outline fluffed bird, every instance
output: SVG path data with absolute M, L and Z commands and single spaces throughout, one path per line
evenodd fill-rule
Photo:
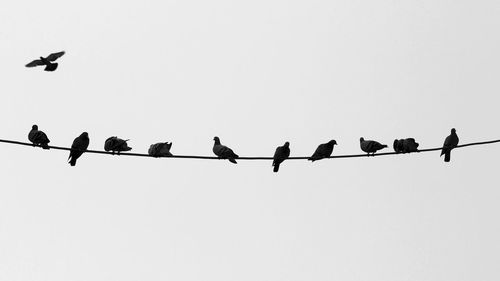
M 170 149 L 172 145 L 172 142 L 167 142 L 163 143 L 156 143 L 151 145 L 148 151 L 148 154 L 155 157 L 167 157 L 174 156 L 170 153 Z
M 284 142 L 286 143 L 282 146 L 277 147 L 275 153 L 273 157 L 273 161 L 272 166 L 274 166 L 273 171 L 274 172 L 278 172 L 279 170 L 280 164 L 288 158 L 290 154 L 289 142 Z
M 407 138 L 403 140 L 403 153 L 419 152 L 418 151 L 418 149 L 419 143 L 416 142 L 414 138 Z
M 364 138 L 362 136 L 360 139 L 360 146 L 361 150 L 369 154 L 370 156 L 370 153 L 375 154 L 377 151 L 387 147 L 387 145 L 384 145 L 376 141 L 370 140 L 364 140 Z
M 43 131 L 38 130 L 38 126 L 37 125 L 33 125 L 32 128 L 29 133 L 28 136 L 29 141 L 31 142 L 35 145 L 39 145 L 44 149 L 49 149 L 48 144 L 50 141 L 47 136 Z
M 58 63 L 52 63 L 55 61 L 59 58 L 65 54 L 65 53 L 66 52 L 62 51 L 61 52 L 53 53 L 46 57 L 47 58 L 41 57 L 39 58 L 41 59 L 34 60 L 31 62 L 25 65 L 26 67 L 45 66 L 44 70 L 47 71 L 54 71 L 58 68 Z
M 403 151 L 403 147 L 404 139 L 395 139 L 393 143 L 393 148 L 396 153 L 402 153 Z
M 308 158 L 308 160 L 313 161 L 313 162 L 319 160 L 330 157 L 333 151 L 334 147 L 334 145 L 337 145 L 337 142 L 334 140 L 330 140 L 329 142 L 325 143 L 319 145 L 311 157 Z
M 440 156 L 445 155 L 444 161 L 446 162 L 450 162 L 451 158 L 451 150 L 455 148 L 458 144 L 459 143 L 459 139 L 457 134 L 455 128 L 451 128 L 451 135 L 447 136 L 444 142 Z
M 107 138 L 104 145 L 104 150 L 106 151 L 110 151 L 113 153 L 125 151 L 129 151 L 133 148 L 127 146 L 127 141 L 130 141 L 128 140 L 124 140 L 114 136 Z
M 68 159 L 71 166 L 75 166 L 76 165 L 76 161 L 84 152 L 88 148 L 89 144 L 89 137 L 87 132 L 83 132 L 81 135 L 74 139 L 73 143 L 72 144 L 70 154 Z
M 215 136 L 213 140 L 214 140 L 213 153 L 222 159 L 227 159 L 232 163 L 237 164 L 236 160 L 239 156 L 233 152 L 233 150 L 226 146 L 221 144 L 219 137 Z

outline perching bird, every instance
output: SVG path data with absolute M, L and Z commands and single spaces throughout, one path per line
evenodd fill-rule
M 65 53 L 66 52 L 62 51 L 61 52 L 53 53 L 46 57 L 47 58 L 41 57 L 39 58 L 41 59 L 34 60 L 26 65 L 26 67 L 30 67 L 41 66 L 45 65 L 45 71 L 54 71 L 58 68 L 58 63 L 52 63 L 55 61 L 59 58 L 65 54 Z
M 418 152 L 418 148 L 419 144 L 415 142 L 415 138 L 407 138 L 405 139 L 395 139 L 393 145 L 394 151 L 397 153 L 403 153 Z
M 457 146 L 459 142 L 459 139 L 456 133 L 455 127 L 451 129 L 451 135 L 447 136 L 444 142 L 440 156 L 445 155 L 444 161 L 446 162 L 450 162 L 451 156 L 451 150 Z
M 273 157 L 273 161 L 272 166 L 274 166 L 273 171 L 274 172 L 278 172 L 279 170 L 280 164 L 288 158 L 290 154 L 289 142 L 284 142 L 286 143 L 282 146 L 277 147 L 275 153 Z
M 239 156 L 233 152 L 233 150 L 226 146 L 221 144 L 219 137 L 215 136 L 213 140 L 214 140 L 213 153 L 222 159 L 227 159 L 232 163 L 237 164 L 236 160 Z
M 172 142 L 166 142 L 164 143 L 160 143 L 152 144 L 149 149 L 148 152 L 149 155 L 156 157 L 167 157 L 174 156 L 170 153 L 170 149 L 172 145 Z
M 404 139 L 395 139 L 393 143 L 393 148 L 396 153 L 402 153 L 403 151 L 403 147 Z
M 387 147 L 387 145 L 380 144 L 379 142 L 371 140 L 364 140 L 364 138 L 362 136 L 360 139 L 360 146 L 361 150 L 369 154 L 372 153 L 372 156 L 377 151 Z
M 319 145 L 311 157 L 308 158 L 308 160 L 313 161 L 313 162 L 319 160 L 330 157 L 333 151 L 334 147 L 334 145 L 337 145 L 337 142 L 334 140 L 330 140 L 329 142 L 325 143 Z
M 104 147 L 105 152 L 106 151 L 110 151 L 113 153 L 117 152 L 128 151 L 132 149 L 131 147 L 128 147 L 127 142 L 129 140 L 124 140 L 119 138 L 115 136 L 113 136 L 106 139 Z
M 39 145 L 44 149 L 49 149 L 48 144 L 50 141 L 47 136 L 43 131 L 38 130 L 38 126 L 37 125 L 33 125 L 28 135 L 28 139 L 35 145 Z
M 76 161 L 83 153 L 88 148 L 89 144 L 89 137 L 87 132 L 83 132 L 81 135 L 76 138 L 75 139 L 72 144 L 70 154 L 68 159 L 71 166 L 75 166 L 76 165 Z

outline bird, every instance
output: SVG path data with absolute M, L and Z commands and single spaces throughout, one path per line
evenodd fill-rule
M 279 170 L 280 164 L 288 158 L 290 154 L 289 142 L 288 141 L 282 146 L 278 146 L 273 157 L 273 161 L 272 166 L 274 166 L 273 171 L 274 172 L 278 172 Z
M 44 70 L 47 71 L 54 71 L 58 68 L 58 63 L 52 63 L 55 61 L 59 58 L 65 54 L 65 51 L 60 51 L 62 52 L 53 53 L 46 57 L 47 58 L 41 57 L 40 58 L 40 59 L 33 60 L 33 61 L 25 65 L 27 67 L 43 66 L 44 65 L 45 66 Z
M 104 147 L 105 152 L 106 151 L 110 151 L 114 154 L 116 152 L 118 152 L 118 154 L 123 151 L 128 151 L 132 149 L 130 146 L 129 148 L 126 142 L 130 140 L 124 140 L 119 138 L 115 136 L 113 136 L 106 139 Z
M 337 142 L 334 140 L 330 140 L 329 142 L 325 143 L 319 145 L 311 157 L 308 158 L 308 160 L 313 162 L 319 160 L 330 157 L 333 151 L 334 147 L 334 145 L 337 145 Z
M 457 129 L 453 128 L 451 130 L 451 134 L 448 136 L 446 138 L 443 145 L 440 156 L 445 155 L 444 161 L 446 162 L 450 162 L 451 158 L 451 150 L 455 148 L 458 145 L 459 141 L 458 135 L 456 134 L 456 130 Z
M 34 146 L 35 145 L 39 145 L 44 149 L 49 149 L 48 144 L 50 141 L 47 136 L 43 131 L 38 130 L 38 126 L 37 125 L 33 125 L 28 135 L 28 140 L 32 142 Z
M 233 152 L 233 150 L 226 146 L 221 144 L 219 137 L 216 136 L 212 139 L 214 140 L 213 153 L 222 159 L 227 159 L 232 163 L 237 164 L 236 160 L 239 156 Z
M 403 140 L 403 153 L 418 152 L 418 149 L 419 143 L 416 142 L 414 138 L 407 138 Z
M 76 165 L 76 161 L 84 152 L 88 148 L 89 144 L 89 137 L 87 132 L 83 132 L 81 135 L 74 139 L 74 140 L 72 144 L 70 154 L 68 158 L 69 162 L 71 166 L 75 166 Z
M 395 139 L 393 143 L 393 148 L 396 153 L 402 153 L 403 151 L 403 147 L 404 139 Z
M 170 153 L 170 149 L 172 145 L 172 142 L 168 143 L 170 142 L 161 143 L 160 141 L 160 143 L 156 143 L 151 145 L 148 151 L 148 154 L 155 157 L 167 157 L 174 156 Z
M 379 142 L 371 140 L 364 140 L 364 138 L 362 136 L 360 139 L 360 146 L 361 150 L 369 154 L 370 156 L 370 153 L 375 154 L 375 152 L 382 149 L 387 147 L 387 145 L 380 144 Z

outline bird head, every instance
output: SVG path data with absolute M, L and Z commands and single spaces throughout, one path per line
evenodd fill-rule
M 220 142 L 220 141 L 219 137 L 215 136 L 213 139 L 214 141 L 219 142 Z
M 38 130 L 38 126 L 37 125 L 33 125 L 32 128 L 32 130 Z
M 337 145 L 337 144 L 336 140 L 330 140 L 328 143 L 331 145 Z
M 456 133 L 456 129 L 454 128 L 452 128 L 451 131 L 451 133 Z
M 86 138 L 88 138 L 88 133 L 87 132 L 83 132 L 81 135 L 81 137 Z
M 360 142 L 363 142 L 364 140 L 364 138 L 362 136 L 360 139 Z
M 287 141 L 286 143 L 285 141 L 284 147 L 289 147 L 290 143 Z

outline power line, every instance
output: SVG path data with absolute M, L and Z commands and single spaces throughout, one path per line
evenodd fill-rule
M 403 154 L 405 153 L 388 152 L 383 153 L 367 154 L 333 155 L 327 158 L 331 159 L 336 158 L 351 158 L 364 157 L 383 156 L 390 155 Z M 147 154 L 136 153 L 126 152 L 116 153 L 104 151 L 94 150 L 85 150 L 82 152 L 89 153 L 115 155 L 128 156 L 145 157 L 158 158 Z M 174 156 L 162 157 L 158 157 L 161 158 L 172 158 L 195 159 L 205 159 L 220 160 L 221 158 L 214 156 L 205 156 L 183 155 L 172 155 Z M 487 141 L 463 144 L 457 146 L 456 148 L 461 148 L 471 146 L 491 144 L 500 142 L 500 140 L 490 140 L 492 141 Z M 31 143 L 22 142 L 18 141 L 0 139 L 0 142 L 26 146 L 37 147 L 42 147 L 39 145 L 34 145 Z M 261 157 L 242 157 L 236 158 L 239 160 L 273 160 L 273 157 Z M 442 147 L 437 147 L 435 148 L 430 148 L 418 150 L 419 151 L 410 153 L 417 153 L 434 151 L 438 151 L 442 149 Z M 72 149 L 67 147 L 51 146 L 47 146 L 51 149 L 71 151 Z M 286 160 L 307 160 L 309 156 L 305 157 L 290 157 Z

